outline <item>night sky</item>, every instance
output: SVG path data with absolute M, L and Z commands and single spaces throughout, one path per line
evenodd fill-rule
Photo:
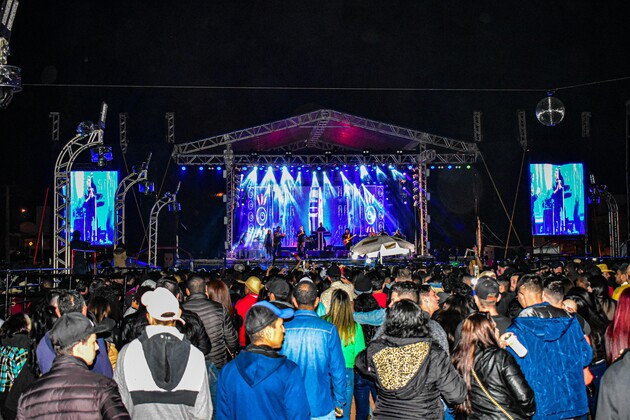
M 326 108 L 466 141 L 473 141 L 472 111 L 483 111 L 483 143 L 479 146 L 508 210 L 512 210 L 522 154 L 518 140 L 516 109 L 526 110 L 529 147 L 525 162 L 584 162 L 588 170 L 618 198 L 621 216 L 625 216 L 625 103 L 630 97 L 630 80 L 571 88 L 575 85 L 630 76 L 627 42 L 629 33 L 627 1 L 506 1 L 351 1 L 245 2 L 85 1 L 41 2 L 22 0 L 15 20 L 8 63 L 22 68 L 24 90 L 16 95 L 8 109 L 0 111 L 0 134 L 3 146 L 1 184 L 12 186 L 12 203 L 32 210 L 43 204 L 46 188 L 53 186 L 53 161 L 80 121 L 97 119 L 101 100 L 110 104 L 105 141 L 116 153 L 115 166 L 125 173 L 118 143 L 118 112 L 129 113 L 129 150 L 125 159 L 129 165 L 139 162 L 152 150 L 155 158 L 150 174 L 162 192 L 174 189 L 178 178 L 177 167 L 167 159 L 173 147 L 165 143 L 164 112 L 176 113 L 176 143 L 187 142 Z M 481 195 L 480 217 L 504 242 L 509 225 L 481 161 L 472 172 L 431 179 L 432 196 L 444 196 L 445 208 L 458 208 L 458 194 L 464 203 L 470 203 L 470 174 L 478 172 Z M 181 221 L 211 233 L 222 227 L 219 201 L 213 207 L 211 196 L 224 187 L 219 178 L 189 202 Z M 535 121 L 535 104 L 553 89 L 566 106 L 566 118 L 558 127 L 546 127 Z M 526 167 L 521 178 L 515 225 L 523 244 L 530 243 Z M 471 246 L 470 210 L 466 217 L 447 212 L 435 218 L 451 225 L 443 229 L 469 232 L 458 236 L 459 246 Z M 217 256 L 220 241 L 196 235 L 187 244 L 197 256 Z M 52 143 L 49 114 L 53 110 L 61 113 L 61 141 Z M 590 139 L 581 138 L 580 113 L 592 112 Z M 151 199 L 142 199 L 140 208 L 150 208 Z M 182 185 L 183 193 L 199 187 Z M 128 213 L 136 208 L 128 203 Z

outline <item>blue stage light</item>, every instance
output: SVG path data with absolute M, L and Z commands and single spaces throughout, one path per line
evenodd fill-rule
M 338 171 L 339 169 L 338 165 L 337 167 L 336 165 L 335 170 Z
M 199 166 L 198 170 L 201 171 L 205 170 L 204 169 L 204 167 L 203 166 Z
M 222 169 L 222 167 L 221 166 L 217 166 L 216 170 L 217 168 L 217 171 L 221 171 Z
M 186 166 L 182 166 L 181 169 L 181 171 L 186 171 L 187 169 L 187 167 Z
M 447 169 L 451 170 L 449 169 L 452 169 L 452 165 L 448 165 L 447 168 Z
M 408 170 L 412 170 L 413 168 L 413 166 L 412 165 L 408 165 Z
M 321 167 L 319 165 L 317 168 L 318 171 L 321 171 Z
M 298 169 L 300 172 L 302 170 L 302 166 L 299 166 Z
M 245 165 L 242 169 L 243 170 L 247 170 L 248 169 Z
M 435 165 L 431 165 L 430 168 L 431 169 L 435 169 Z

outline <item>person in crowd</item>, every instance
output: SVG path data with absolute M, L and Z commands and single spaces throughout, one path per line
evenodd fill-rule
M 393 304 L 388 310 L 384 325 L 384 333 L 370 343 L 366 350 L 357 357 L 357 368 L 362 374 L 375 378 L 378 394 L 373 419 L 399 418 L 412 419 L 444 419 L 444 409 L 440 397 L 450 405 L 461 404 L 466 396 L 466 385 L 450 361 L 445 351 L 429 338 L 429 332 L 421 308 L 411 300 L 403 299 Z
M 211 343 L 202 321 L 197 314 L 184 308 L 181 316 L 184 321 L 183 323 L 176 323 L 176 327 L 190 342 L 194 346 L 200 350 L 208 360 L 210 356 Z M 142 335 L 149 322 L 147 314 L 147 308 L 143 305 L 142 309 L 132 315 L 123 329 L 123 337 L 122 344 L 125 345 Z M 158 280 L 156 288 L 166 288 L 175 298 L 179 302 L 181 295 L 181 291 L 176 281 L 169 277 Z
M 239 316 L 245 321 L 247 311 L 257 302 L 259 293 L 263 287 L 261 280 L 257 277 L 251 276 L 245 281 L 237 281 L 244 285 L 244 297 L 237 301 L 235 305 L 235 309 Z M 239 341 L 240 347 L 246 347 L 246 334 L 244 324 L 239 328 Z
M 280 419 L 310 419 L 310 411 L 306 392 L 299 368 L 295 363 L 278 353 L 284 338 L 284 321 L 293 317 L 294 310 L 279 304 L 264 301 L 254 304 L 247 314 L 245 327 L 250 343 L 236 358 L 225 366 L 220 375 L 216 411 L 218 419 L 248 419 L 252 418 L 273 420 Z
M 378 303 L 381 308 L 387 308 L 387 301 L 388 295 L 384 291 L 386 284 L 386 278 L 385 276 L 376 275 L 371 277 L 372 285 L 372 290 L 373 290 L 372 294 Z M 387 281 L 389 281 L 389 278 L 387 278 Z
M 237 314 L 233 306 L 229 288 L 225 282 L 219 279 L 211 279 L 206 284 L 207 291 L 209 299 L 222 304 L 226 310 L 234 326 L 234 329 L 238 332 L 243 322 L 242 318 Z
M 529 419 L 535 414 L 534 392 L 530 387 L 514 357 L 499 346 L 500 337 L 498 328 L 490 313 L 479 313 L 470 314 L 464 321 L 460 340 L 452 355 L 454 365 L 461 375 L 466 383 L 468 391 L 464 402 L 456 406 L 455 412 L 468 419 L 502 419 L 506 418 L 519 419 Z
M 368 420 L 370 413 L 370 394 L 372 399 L 376 403 L 377 396 L 377 392 L 375 383 L 373 379 L 365 376 L 355 369 L 354 374 L 354 395 L 356 411 L 356 420 Z M 354 301 L 355 320 L 357 320 L 356 314 L 370 313 L 377 311 L 384 312 L 373 295 L 365 293 L 358 296 Z M 359 322 L 362 330 L 366 346 L 371 342 L 379 326 Z
M 513 333 L 528 351 L 525 357 L 517 357 L 511 348 L 509 350 L 515 357 L 530 386 L 534 390 L 536 403 L 536 413 L 533 419 L 563 419 L 582 416 L 589 412 L 583 370 L 592 360 L 592 350 L 585 338 L 576 318 L 542 300 L 543 283 L 541 277 L 530 275 L 520 279 L 517 291 L 517 299 L 523 308 L 507 331 Z
M 227 348 L 231 353 L 235 353 L 238 349 L 238 336 L 227 310 L 222 304 L 213 301 L 208 298 L 205 280 L 201 277 L 197 275 L 192 275 L 187 279 L 188 299 L 182 306 L 186 309 L 196 313 L 201 319 L 210 340 L 211 348 L 209 359 L 219 371 L 227 362 Z
M 597 407 L 596 420 L 622 420 L 627 419 L 630 412 L 630 398 L 628 398 L 628 390 L 630 386 L 630 347 L 624 351 L 610 367 L 606 371 L 601 381 Z
M 473 299 L 479 311 L 480 312 L 489 314 L 496 325 L 501 335 L 505 333 L 511 324 L 511 320 L 507 317 L 500 315 L 497 309 L 497 305 L 500 301 L 502 297 L 500 290 L 499 283 L 495 280 L 491 278 L 480 278 L 475 286 Z
M 454 293 L 445 300 L 441 308 L 434 312 L 433 319 L 442 327 L 446 334 L 449 347 L 449 355 L 454 349 L 457 338 L 457 328 L 471 311 L 467 298 L 463 295 L 459 293 Z M 425 293 L 425 294 L 425 302 L 431 297 Z M 424 284 L 421 288 L 421 303 L 422 301 L 422 290 Z M 432 300 L 428 301 L 433 305 Z M 424 307 L 426 304 L 420 306 Z
M 432 288 L 428 285 L 419 286 L 428 297 L 425 297 L 426 306 L 420 305 L 423 317 L 425 318 L 430 337 L 448 354 L 450 354 L 448 339 L 446 333 L 440 324 L 430 318 L 430 312 L 424 309 L 432 310 L 436 298 L 431 297 Z M 390 301 L 389 308 L 398 301 L 403 300 L 410 300 L 417 304 L 419 300 L 418 284 L 410 281 L 405 282 L 397 282 L 392 285 L 390 293 Z M 379 336 L 383 331 L 382 329 L 375 335 Z M 426 291 L 428 287 L 431 291 Z
M 620 357 L 623 350 L 630 347 L 630 290 L 625 290 L 619 297 L 617 308 L 612 322 L 607 328 L 605 335 L 605 340 L 607 355 L 607 360 L 610 365 Z
M 607 367 L 606 361 L 605 334 L 608 322 L 603 316 L 599 314 L 590 293 L 586 291 L 583 287 L 574 287 L 568 291 L 564 298 L 565 300 L 571 300 L 575 302 L 577 313 L 587 322 L 590 327 L 590 332 L 587 336 L 593 350 L 593 357 L 591 362 L 588 367 L 589 371 L 593 378 L 589 386 L 590 391 L 588 396 L 590 412 L 594 415 L 596 412 L 597 396 L 601 379 Z
M 213 410 L 204 355 L 199 349 L 195 348 L 175 326 L 176 322 L 183 323 L 182 312 L 177 299 L 169 289 L 163 287 L 159 287 L 152 291 L 145 293 L 142 298 L 142 302 L 145 307 L 149 324 L 138 338 L 134 340 L 121 349 L 114 376 L 124 403 L 133 418 L 184 418 L 207 419 L 211 418 Z
M 605 316 L 608 321 L 613 321 L 614 316 L 617 305 L 617 301 L 613 300 L 610 295 L 607 280 L 602 276 L 595 275 L 590 279 L 590 283 L 593 296 L 599 312 Z
M 435 312 L 440 309 L 440 298 L 431 286 L 422 284 L 419 289 L 419 304 L 423 311 L 428 314 L 428 318 L 432 318 Z
M 365 348 L 365 343 L 362 329 L 359 324 L 354 321 L 353 314 L 352 301 L 346 292 L 340 289 L 336 289 L 332 294 L 330 310 L 324 319 L 335 325 L 340 336 L 345 363 L 346 371 L 346 409 L 344 410 L 343 419 L 350 419 L 350 409 L 354 392 L 354 371 L 355 359 L 359 352 Z
M 630 287 L 628 270 L 630 272 L 630 265 L 627 263 L 623 263 L 617 268 L 616 277 L 616 281 L 619 286 L 615 289 L 612 295 L 612 300 L 618 301 L 621 294 L 625 289 Z
M 331 285 L 328 289 L 321 293 L 321 309 L 317 311 L 324 316 L 330 309 L 330 303 L 333 292 L 338 289 L 345 291 L 353 300 L 354 296 L 354 287 L 353 283 L 343 276 L 339 265 L 333 264 L 326 270 L 326 274 L 331 281 Z
M 300 281 L 294 289 L 293 304 L 297 308 L 294 318 L 285 324 L 285 336 L 281 353 L 298 365 L 304 382 L 312 418 L 333 419 L 337 416 L 341 417 L 345 409 L 350 410 L 350 405 L 346 403 L 346 377 L 345 362 L 339 335 L 335 326 L 317 316 L 315 310 L 319 303 L 316 285 L 311 281 Z
M 511 301 L 516 298 L 516 293 L 510 291 L 510 287 L 511 281 L 507 276 L 500 276 L 496 278 L 499 285 L 500 295 L 501 297 L 497 300 L 497 304 L 496 306 L 498 313 L 504 316 L 507 314 L 508 308 Z
M 96 334 L 106 331 L 113 326 L 113 321 L 109 320 L 97 327 L 84 315 L 78 312 L 70 312 L 61 316 L 48 333 L 56 355 L 50 371 L 27 388 L 18 401 L 17 419 L 60 418 L 129 419 L 130 417 L 122 401 L 118 388 L 113 380 L 89 370 L 88 367 L 94 363 L 99 347 Z
M 268 291 L 269 300 L 273 302 L 280 302 L 292 308 L 292 303 L 290 302 L 291 292 L 291 286 L 287 281 L 282 278 L 278 277 L 274 277 L 266 283 L 265 287 Z
M 57 299 L 56 314 L 58 318 L 66 314 L 73 313 L 79 313 L 85 316 L 87 313 L 87 307 L 83 298 L 78 292 L 72 291 L 61 291 Z M 56 354 L 48 332 L 40 341 L 36 351 L 39 369 L 42 374 L 47 373 L 51 368 Z M 113 369 L 106 350 L 107 346 L 103 338 L 97 338 L 98 347 L 104 350 L 97 353 L 93 364 L 88 365 L 91 371 L 99 373 L 109 378 L 113 376 Z
M 15 419 L 17 414 L 18 400 L 25 389 L 35 381 L 39 373 L 35 356 L 34 343 L 30 336 L 32 321 L 26 313 L 19 313 L 10 316 L 0 327 L 0 372 L 0 409 L 1 417 L 5 420 Z
M 96 324 L 100 323 L 105 319 L 111 319 L 112 308 L 110 302 L 105 298 L 101 296 L 93 296 L 88 303 L 88 318 L 93 319 Z M 106 347 L 99 350 L 107 353 L 113 370 L 117 361 L 118 351 L 116 345 L 120 338 L 120 329 L 115 326 L 104 340 Z

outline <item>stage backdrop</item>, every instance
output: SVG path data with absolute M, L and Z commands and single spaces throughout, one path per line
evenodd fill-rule
M 69 221 L 72 231 L 80 231 L 82 240 L 94 245 L 112 245 L 114 240 L 115 218 L 114 206 L 116 190 L 118 186 L 118 171 L 71 171 L 71 178 L 70 216 Z
M 326 239 L 327 245 L 342 246 L 342 236 L 346 228 L 359 237 L 367 236 L 371 232 L 378 232 L 382 229 L 391 234 L 397 229 L 408 230 L 400 227 L 392 209 L 398 206 L 394 203 L 402 200 L 398 186 L 405 177 L 401 171 L 376 168 L 343 168 L 319 170 L 315 169 L 293 170 L 268 167 L 263 170 L 250 169 L 241 174 L 239 205 L 235 210 L 234 236 L 236 248 L 259 249 L 263 247 L 266 232 L 279 226 L 287 236 L 282 242 L 283 246 L 295 247 L 298 229 L 302 225 L 307 235 L 315 233 L 320 224 L 331 234 Z
M 584 169 L 582 163 L 574 163 L 558 165 L 552 164 L 536 163 L 538 164 L 530 164 L 530 190 L 532 235 L 582 235 L 586 234 Z

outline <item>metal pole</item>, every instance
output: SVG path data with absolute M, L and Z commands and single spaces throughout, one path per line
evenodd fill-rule
M 626 238 L 626 245 L 629 241 L 627 240 L 630 239 L 630 198 L 629 177 L 628 173 L 629 169 L 629 151 L 630 129 L 630 100 L 627 100 L 625 106 L 626 104 L 626 121 L 625 156 L 625 172 L 626 194 L 626 221 L 627 225 Z M 626 246 L 626 255 L 628 255 L 627 244 Z

